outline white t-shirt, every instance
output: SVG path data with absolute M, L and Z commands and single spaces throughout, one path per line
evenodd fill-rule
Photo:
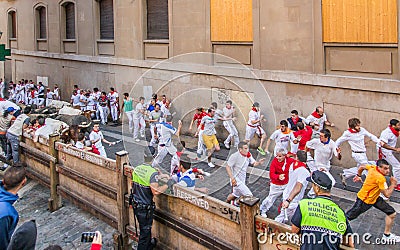
M 387 144 L 392 147 L 396 147 L 398 137 L 395 136 L 389 127 L 386 128 L 386 129 L 382 131 L 379 140 Z M 386 149 L 382 147 L 382 152 L 385 153 L 391 153 L 394 151 Z M 377 146 L 378 148 L 381 147 L 378 142 Z
M 170 109 L 170 105 L 168 108 L 164 105 L 166 104 L 162 104 L 160 109 L 163 114 L 167 116 L 170 115 L 171 115 Z
M 249 113 L 249 117 L 248 124 L 252 126 L 259 126 L 260 124 L 260 122 L 254 124 L 253 125 L 251 121 L 258 120 L 259 120 L 261 115 L 260 116 L 260 111 L 257 112 L 253 110 L 252 109 Z
M 110 105 L 115 105 L 118 97 L 119 97 L 119 96 L 117 92 L 111 93 L 111 91 L 108 95 L 109 101 L 110 99 Z
M 319 130 L 319 132 L 323 129 L 324 125 L 327 120 L 327 117 L 325 113 L 324 113 L 321 118 L 317 118 L 312 115 L 312 114 L 307 117 L 305 121 L 307 125 L 308 124 L 312 123 L 320 125 L 319 126 L 318 132 Z
M 203 133 L 204 134 L 208 136 L 210 136 L 216 134 L 215 125 L 216 122 L 215 117 L 211 117 L 208 115 L 207 115 L 203 117 L 201 121 L 201 124 L 204 124 L 204 128 Z
M 159 135 L 159 145 L 162 144 L 166 144 L 164 145 L 168 147 L 172 144 L 172 135 L 176 133 L 177 131 L 178 130 L 171 125 L 163 122 L 164 123 L 160 123 L 156 124 L 157 132 Z
M 293 141 L 295 138 L 292 132 L 287 134 L 283 133 L 280 129 L 278 129 L 271 134 L 270 139 L 275 141 L 276 144 L 274 150 L 274 155 L 276 155 L 276 153 L 277 149 L 282 148 L 288 150 L 290 141 Z
M 366 150 L 364 138 L 366 136 L 376 143 L 378 143 L 379 139 L 374 135 L 369 132 L 365 129 L 361 127 L 359 132 L 355 133 L 353 133 L 348 130 L 344 131 L 343 135 L 336 140 L 336 146 L 339 147 L 343 142 L 348 141 L 352 151 L 361 152 L 366 152 Z
M 327 144 L 322 143 L 319 139 L 311 139 L 313 140 L 306 142 L 306 147 L 314 150 L 314 156 L 315 166 L 318 167 L 330 167 L 330 160 L 332 159 L 333 155 L 337 156 L 338 154 L 336 150 L 336 144 L 331 138 Z
M 72 95 L 71 98 L 73 107 L 74 106 L 79 106 L 80 102 L 80 95 L 78 94 L 76 95 Z
M 144 104 L 143 104 L 139 102 L 136 106 L 135 109 L 135 118 L 137 119 L 141 119 L 143 117 L 143 113 L 142 112 L 144 109 Z
M 51 91 L 50 91 L 46 93 L 46 98 L 49 99 L 53 99 L 54 97 L 54 93 Z
M 309 182 L 305 179 L 310 176 L 310 174 L 308 170 L 304 167 L 299 167 L 294 170 L 293 169 L 295 163 L 296 165 L 296 162 L 295 162 L 291 164 L 289 171 L 289 181 L 283 192 L 283 200 L 286 200 L 298 182 L 302 184 L 302 188 L 299 194 L 295 196 L 291 203 L 298 203 L 303 197 L 308 183 Z
M 75 145 L 76 148 L 80 149 L 84 149 L 85 147 L 84 143 L 83 143 L 79 141 L 77 141 Z
M 95 132 L 96 131 L 92 131 L 89 136 L 89 138 L 91 141 L 95 141 L 98 140 L 98 141 L 94 144 L 97 149 L 98 147 L 98 149 L 103 147 L 102 142 L 102 141 L 104 138 L 104 137 L 101 131 Z M 99 140 L 97 139 L 101 139 Z
M 255 159 L 250 155 L 250 157 L 243 156 L 238 150 L 237 152 L 236 152 L 230 156 L 227 163 L 229 167 L 231 167 L 232 172 L 233 176 L 239 184 L 240 183 L 245 184 L 247 169 L 249 165 L 249 164 L 253 164 L 255 163 Z

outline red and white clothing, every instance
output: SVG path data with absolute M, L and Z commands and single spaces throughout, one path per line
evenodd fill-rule
M 198 132 L 198 137 L 197 154 L 200 155 L 201 155 L 206 152 L 206 148 L 205 148 L 202 136 L 204 129 L 204 124 L 200 129 L 199 134 Z M 196 121 L 197 127 L 196 125 L 196 129 L 200 126 L 202 118 L 208 114 L 205 112 L 203 112 L 199 114 L 197 113 L 195 113 L 193 117 L 193 121 Z
M 118 98 L 119 96 L 117 92 L 115 91 L 111 91 L 107 96 L 110 102 L 110 109 L 113 122 L 118 120 Z
M 355 130 L 351 129 L 344 131 L 343 135 L 336 140 L 336 146 L 338 149 L 343 142 L 348 141 L 352 151 L 352 158 L 357 162 L 357 167 L 346 169 L 343 170 L 343 174 L 345 178 L 353 177 L 353 176 L 357 175 L 358 171 L 358 166 L 368 164 L 368 159 L 366 154 L 366 150 L 364 138 L 366 136 L 376 143 L 380 140 L 374 135 L 369 132 L 365 129 L 361 127 L 359 132 Z
M 320 132 L 324 127 L 325 122 L 327 121 L 327 117 L 325 113 L 323 115 L 319 115 L 318 113 L 314 111 L 314 112 L 307 117 L 305 121 L 307 125 L 308 124 L 312 123 L 320 125 L 318 131 Z
M 380 153 L 380 157 L 383 159 L 387 160 L 388 162 L 392 167 L 393 174 L 396 179 L 400 181 L 400 164 L 396 157 L 393 155 L 393 151 L 391 150 L 386 149 L 380 146 L 380 143 L 377 144 L 378 153 Z M 399 131 L 397 131 L 390 126 L 386 128 L 386 129 L 382 131 L 379 139 L 380 141 L 385 143 L 392 147 L 396 148 L 397 140 L 399 135 Z
M 249 164 L 253 164 L 257 161 L 253 158 L 250 152 L 246 155 L 241 154 L 238 150 L 230 156 L 227 162 L 227 165 L 231 168 L 232 174 L 235 179 L 237 183 L 237 185 L 232 187 L 234 189 L 233 190 L 232 195 L 236 197 L 245 196 L 252 196 L 252 193 L 245 183 L 247 170 Z M 231 185 L 232 186 L 232 183 L 230 183 Z
M 261 126 L 260 122 L 258 122 L 254 124 L 252 124 L 252 121 L 259 120 L 260 120 L 261 116 L 260 111 L 257 111 L 254 107 L 249 113 L 249 119 L 247 123 L 246 130 L 245 140 L 248 141 L 250 141 L 254 136 L 254 134 L 257 134 L 260 138 L 264 133 L 265 135 L 265 132 Z
M 326 168 L 329 172 L 330 168 L 330 161 L 334 155 L 338 157 L 338 154 L 336 148 L 336 143 L 331 139 L 330 139 L 325 143 L 321 142 L 320 139 L 312 139 L 306 143 L 306 147 L 314 150 L 314 159 L 312 159 L 310 154 L 308 154 L 307 164 L 311 171 L 315 171 L 317 168 L 322 167 Z
M 102 145 L 102 141 L 104 138 L 104 137 L 101 131 L 94 131 L 94 130 L 90 133 L 89 137 L 90 141 L 97 141 L 94 145 L 98 150 L 100 152 L 100 156 L 107 158 L 107 155 L 104 146 Z
M 306 144 L 307 142 L 311 140 L 313 132 L 312 128 L 309 126 L 305 126 L 305 128 L 304 129 L 293 132 L 294 137 L 296 138 L 300 136 L 301 136 L 300 142 L 299 140 L 296 146 L 298 147 L 291 146 L 291 152 L 293 153 L 297 153 L 298 150 L 305 150 Z M 293 149 L 296 148 L 296 150 Z
M 308 184 L 306 178 L 310 176 L 310 172 L 307 169 L 305 163 L 299 161 L 295 161 L 294 163 L 290 165 L 289 172 L 289 181 L 284 190 L 282 196 L 282 200 L 284 201 L 289 198 L 290 194 L 296 185 L 298 183 L 302 184 L 302 188 L 300 192 L 296 195 L 290 203 L 288 208 L 286 208 L 286 213 L 288 217 L 288 221 L 290 222 L 297 208 L 299 202 L 303 197 Z M 283 223 L 285 219 L 285 213 L 283 209 L 282 209 L 280 214 L 274 220 Z
M 270 167 L 270 189 L 269 194 L 263 201 L 260 207 L 261 213 L 266 213 L 270 209 L 277 198 L 282 195 L 285 188 L 288 183 L 289 179 L 289 172 L 290 166 L 295 160 L 286 156 L 283 161 L 279 162 L 276 157 L 272 161 Z M 280 174 L 284 174 L 285 178 L 282 180 L 279 179 Z
M 136 139 L 138 138 L 140 131 L 140 136 L 143 137 L 145 136 L 145 126 L 146 126 L 143 113 L 145 110 L 144 103 L 143 105 L 140 101 L 136 106 L 135 108 L 135 112 L 133 120 L 134 127 L 133 130 L 133 138 Z

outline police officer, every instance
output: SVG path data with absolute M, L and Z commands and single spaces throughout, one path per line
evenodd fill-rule
M 342 237 L 353 232 L 343 210 L 336 204 L 332 201 L 330 191 L 332 187 L 332 182 L 328 175 L 321 171 L 318 170 L 313 172 L 311 176 L 306 179 L 312 183 L 312 187 L 317 196 L 313 199 L 304 199 L 300 201 L 298 206 L 292 219 L 292 233 L 301 233 L 301 250 L 310 249 L 314 250 L 323 249 L 338 249 L 341 243 L 348 246 L 353 247 L 353 242 L 351 237 Z
M 164 192 L 168 188 L 167 184 L 160 186 L 158 185 L 159 172 L 154 168 L 147 164 L 143 164 L 136 167 L 133 172 L 132 197 L 132 206 L 137 220 L 139 224 L 140 234 L 138 245 L 138 250 L 145 250 L 152 249 L 155 245 L 155 240 L 152 240 L 151 235 L 151 231 L 153 219 L 153 215 L 155 208 L 155 204 L 153 201 L 153 196 Z

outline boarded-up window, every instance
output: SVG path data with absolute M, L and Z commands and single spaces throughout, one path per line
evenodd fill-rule
M 147 39 L 169 39 L 169 33 L 168 12 L 168 0 L 147 0 Z
M 16 24 L 16 12 L 14 11 L 10 11 L 9 14 L 9 38 L 14 38 L 15 40 L 17 32 L 16 27 L 17 29 Z
M 65 29 L 66 39 L 75 39 L 75 7 L 73 3 L 68 3 L 64 5 L 65 13 Z
M 252 9 L 252 0 L 211 0 L 211 41 L 232 42 L 253 42 L 253 32 Z
M 39 28 L 38 33 L 39 31 L 38 38 L 42 39 L 46 39 L 47 38 L 46 25 L 46 8 L 41 6 L 37 8 L 38 16 L 38 24 Z
M 102 0 L 99 2 L 100 6 L 100 39 L 114 39 L 114 28 L 113 7 L 113 0 Z
M 397 0 L 322 0 L 323 30 L 323 42 L 354 43 L 397 43 Z

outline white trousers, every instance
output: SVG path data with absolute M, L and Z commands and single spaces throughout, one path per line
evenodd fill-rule
M 107 156 L 104 146 L 103 146 L 99 148 L 98 149 L 100 153 L 100 156 L 107 158 Z
M 134 116 L 134 112 L 133 110 L 131 111 L 125 112 L 126 115 L 128 119 L 129 132 L 131 133 L 133 132 L 134 122 L 133 123 Z
M 295 203 L 290 203 L 288 208 L 286 208 L 287 221 L 285 221 L 285 209 L 281 208 L 281 212 L 280 213 L 275 219 L 275 221 L 282 223 L 286 223 L 290 224 L 291 222 L 291 220 L 298 206 L 298 203 L 294 202 Z
M 166 155 L 170 153 L 172 155 L 176 154 L 177 149 L 171 144 L 171 145 L 167 147 L 168 146 L 158 146 L 158 150 L 157 154 L 152 163 L 152 167 L 159 167 L 159 164 L 161 164 Z
M 155 138 L 154 127 L 156 126 L 153 124 L 150 125 L 151 139 L 149 145 L 150 146 L 155 147 L 156 143 L 157 145 L 157 140 Z
M 108 112 L 108 107 L 106 106 L 102 107 L 104 106 L 99 106 L 99 111 L 100 117 L 102 124 L 105 124 L 107 122 Z
M 224 140 L 224 144 L 228 144 L 228 146 L 233 138 L 234 146 L 235 148 L 239 143 L 239 139 L 238 132 L 233 122 L 234 121 L 228 120 L 230 121 L 223 121 L 223 124 L 225 128 L 228 132 L 229 134 L 225 141 Z
M 138 138 L 139 132 L 140 131 L 141 138 L 142 137 L 144 137 L 145 133 L 145 121 L 143 117 L 139 118 L 134 118 L 133 120 L 134 124 L 134 128 L 133 137 L 134 139 Z
M 205 148 L 202 135 L 203 135 L 203 130 L 200 130 L 198 136 L 197 154 L 200 154 L 201 155 L 206 152 L 206 148 Z
M 358 167 L 361 165 L 368 164 L 368 161 L 366 153 L 356 153 L 352 152 L 352 158 L 356 161 L 357 165 L 358 166 L 347 169 L 344 169 L 343 171 L 343 175 L 346 179 L 349 178 L 354 177 L 358 172 Z M 363 174 L 365 174 L 368 172 L 364 171 Z
M 400 164 L 396 157 L 390 152 L 388 153 L 385 152 L 383 158 L 384 159 L 392 166 L 392 169 L 394 177 L 399 181 L 400 179 Z
M 115 105 L 111 104 L 110 107 L 112 119 L 113 121 L 117 121 L 118 119 L 118 110 L 117 105 L 113 104 Z
M 271 183 L 270 186 L 269 194 L 263 201 L 260 207 L 260 209 L 261 211 L 266 213 L 272 206 L 277 198 L 282 195 L 286 185 L 276 185 Z

